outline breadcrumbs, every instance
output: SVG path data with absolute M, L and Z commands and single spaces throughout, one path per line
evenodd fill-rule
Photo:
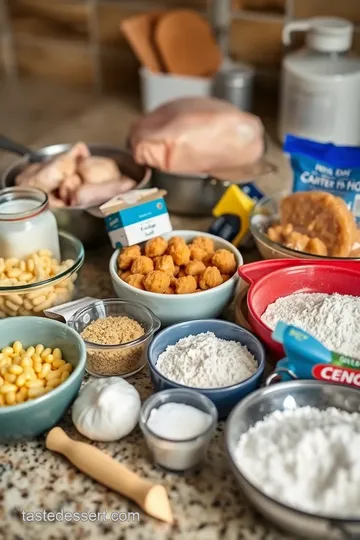
M 145 364 L 145 346 L 144 344 L 111 350 L 93 348 L 87 342 L 87 366 L 90 373 L 98 375 L 126 375 L 138 370 Z M 81 336 L 85 341 L 104 346 L 126 344 L 139 338 L 145 334 L 143 327 L 136 320 L 123 316 L 113 317 L 109 316 L 92 322 L 81 332 Z

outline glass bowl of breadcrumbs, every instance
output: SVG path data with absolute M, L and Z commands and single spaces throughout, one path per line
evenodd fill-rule
M 87 354 L 86 371 L 91 375 L 99 377 L 115 376 L 128 377 L 141 370 L 147 362 L 147 350 L 155 332 L 160 328 L 161 323 L 151 310 L 139 303 L 124 301 L 117 299 L 107 299 L 94 302 L 76 312 L 70 320 L 68 324 L 80 334 L 86 344 Z

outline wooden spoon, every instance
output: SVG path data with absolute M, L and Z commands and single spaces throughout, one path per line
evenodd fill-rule
M 143 65 L 152 72 L 156 73 L 164 71 L 161 59 L 159 55 L 153 40 L 154 30 L 157 23 L 164 12 L 163 10 L 157 10 L 146 13 L 135 15 L 122 21 L 120 25 L 120 29 L 140 62 Z
M 162 58 L 166 68 L 171 73 L 179 75 L 204 77 L 202 76 L 212 76 L 219 68 L 222 61 L 222 54 L 213 35 L 209 23 L 195 11 L 183 9 L 170 11 L 161 17 L 155 28 L 154 39 Z
M 173 518 L 169 500 L 164 486 L 155 484 L 143 479 L 98 449 L 86 443 L 75 441 L 69 438 L 61 428 L 55 427 L 48 433 L 45 443 L 48 449 L 62 454 L 81 471 L 93 479 L 137 503 L 139 507 L 151 516 L 168 523 L 173 523 Z

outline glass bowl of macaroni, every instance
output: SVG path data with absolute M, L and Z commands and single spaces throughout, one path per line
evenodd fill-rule
M 43 316 L 43 311 L 55 306 L 68 302 L 72 299 L 75 291 L 75 283 L 77 279 L 79 270 L 83 264 L 85 255 L 82 243 L 75 237 L 69 233 L 59 232 L 59 239 L 61 260 L 57 262 L 47 250 L 41 250 L 21 260 L 13 258 L 6 259 L 0 258 L 0 319 L 8 317 L 21 316 Z

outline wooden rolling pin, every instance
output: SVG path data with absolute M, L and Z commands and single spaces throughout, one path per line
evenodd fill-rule
M 149 515 L 168 523 L 173 523 L 173 518 L 169 500 L 164 486 L 155 484 L 143 479 L 98 449 L 86 443 L 75 441 L 69 438 L 61 428 L 55 427 L 48 433 L 45 443 L 48 449 L 62 454 L 74 465 L 85 474 L 111 489 L 132 500 Z

